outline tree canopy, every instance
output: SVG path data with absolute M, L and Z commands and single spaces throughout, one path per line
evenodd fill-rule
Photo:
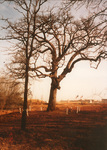
M 53 90 L 56 93 L 54 90 L 60 89 L 60 82 L 64 79 L 66 75 L 72 71 L 75 66 L 75 64 L 79 63 L 81 61 L 85 61 L 96 62 L 96 67 L 97 69 L 98 65 L 102 59 L 106 59 L 107 58 L 106 39 L 107 38 L 106 31 L 106 13 L 107 9 L 106 8 L 104 9 L 99 11 L 99 12 L 91 14 L 88 18 L 82 18 L 78 20 L 75 20 L 75 16 L 72 16 L 70 11 L 68 10 L 63 9 L 56 13 L 52 11 L 51 9 L 49 13 L 40 15 L 37 18 L 36 31 L 35 38 L 38 42 L 39 44 L 37 50 L 38 54 L 39 52 L 42 58 L 43 58 L 43 62 L 41 66 L 34 65 L 34 68 L 29 68 L 33 71 L 36 71 L 36 75 L 39 77 L 50 77 L 52 81 L 51 85 L 50 98 L 51 107 L 56 105 L 51 103 L 53 98 L 54 104 L 56 100 L 56 94 L 51 95 Z

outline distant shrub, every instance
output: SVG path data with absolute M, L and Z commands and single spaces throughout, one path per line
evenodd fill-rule
M 19 107 L 21 105 L 22 105 L 23 102 L 22 97 L 23 92 L 23 88 L 21 84 L 21 83 L 18 82 L 11 79 L 8 79 L 4 77 L 0 77 L 0 109 L 11 109 Z

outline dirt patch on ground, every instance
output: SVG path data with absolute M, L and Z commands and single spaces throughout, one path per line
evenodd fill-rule
M 99 104 L 91 105 L 93 104 L 82 105 L 84 104 L 74 104 L 70 103 L 62 104 L 61 103 L 57 105 L 57 110 L 53 112 L 46 112 L 46 105 L 35 105 L 35 110 L 33 110 L 29 112 L 29 116 L 27 118 L 27 128 L 26 132 L 20 130 L 21 122 L 21 115 L 19 112 L 15 112 L 3 115 L 0 116 L 0 150 L 23 150 L 21 149 L 28 150 L 107 150 L 107 105 Z M 77 106 L 81 110 L 77 111 Z

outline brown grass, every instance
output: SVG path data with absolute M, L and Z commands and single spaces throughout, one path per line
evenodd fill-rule
M 84 105 L 72 103 L 58 103 L 56 111 L 52 112 L 46 112 L 47 105 L 42 104 L 42 105 L 36 104 L 38 105 L 33 105 L 33 109 L 30 113 L 29 111 L 29 115 L 27 118 L 27 128 L 26 132 L 20 130 L 21 122 L 21 115 L 19 112 L 15 112 L 3 115 L 0 116 L 0 150 L 55 150 L 107 150 L 107 105 L 101 104 L 86 104 Z M 77 106 L 80 107 L 81 112 L 77 113 L 76 112 Z M 69 107 L 69 112 L 67 116 L 66 112 L 66 108 L 68 108 Z M 42 106 L 42 110 L 44 111 L 41 111 L 41 105 Z M 73 110 L 70 110 L 71 106 Z

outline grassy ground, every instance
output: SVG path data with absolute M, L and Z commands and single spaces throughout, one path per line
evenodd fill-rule
M 18 112 L 8 113 L 0 116 L 0 150 L 55 150 L 107 150 L 107 105 L 101 104 L 89 104 L 85 105 L 69 103 L 61 103 L 57 105 L 57 110 L 53 112 L 46 112 L 46 105 L 39 105 L 35 105 L 35 106 L 33 110 L 29 112 L 29 116 L 27 118 L 27 128 L 26 132 L 20 130 L 21 122 L 21 114 Z M 80 107 L 80 111 L 78 114 L 77 111 L 77 106 Z M 69 110 L 68 115 L 66 111 L 66 110 L 69 105 Z M 42 112 L 41 110 L 41 106 L 42 106 Z M 72 111 L 71 109 L 72 106 Z

